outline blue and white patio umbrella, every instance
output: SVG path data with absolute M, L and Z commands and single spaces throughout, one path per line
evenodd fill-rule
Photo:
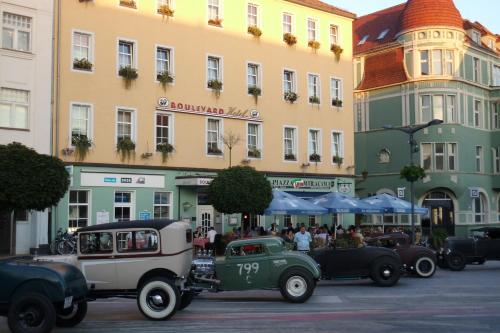
M 370 197 L 360 200 L 375 207 L 383 209 L 383 214 L 411 214 L 411 203 L 407 201 L 401 199 L 387 194 L 382 194 Z M 428 213 L 428 209 L 415 205 L 414 210 L 415 214 L 424 215 Z
M 319 215 L 328 214 L 328 209 L 315 205 L 312 203 L 288 193 L 281 191 L 277 190 L 273 190 L 273 198 L 269 206 L 264 213 L 266 215 Z
M 379 208 L 348 195 L 336 192 L 331 192 L 311 199 L 310 202 L 314 204 L 322 207 L 328 209 L 329 213 L 337 213 L 376 214 L 380 214 L 384 213 L 384 209 Z

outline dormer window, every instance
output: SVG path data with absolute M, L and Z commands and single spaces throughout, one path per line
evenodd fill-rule
M 493 50 L 495 49 L 495 44 L 494 40 L 490 39 L 488 39 L 488 47 Z
M 384 39 L 389 31 L 389 29 L 386 29 L 382 31 L 377 38 L 377 40 L 381 40 Z
M 365 35 L 358 43 L 358 45 L 362 45 L 365 44 L 366 40 L 367 41 L 369 37 L 369 35 Z
M 480 44 L 481 42 L 481 36 L 479 32 L 474 30 L 472 32 L 472 39 L 476 44 Z

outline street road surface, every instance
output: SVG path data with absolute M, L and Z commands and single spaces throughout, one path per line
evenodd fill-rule
M 434 277 L 427 279 L 412 277 L 403 277 L 396 286 L 389 288 L 377 287 L 367 280 L 341 281 L 321 281 L 310 300 L 304 304 L 291 304 L 282 299 L 279 291 L 266 291 L 203 293 L 186 309 L 179 312 L 169 321 L 156 322 L 147 320 L 141 315 L 134 300 L 113 299 L 89 302 L 89 311 L 85 320 L 75 328 L 55 330 L 59 333 L 80 333 L 84 332 L 113 333 L 132 332 L 136 333 L 151 332 L 196 332 L 200 333 L 219 332 L 301 332 L 370 332 L 455 332 L 500 332 L 500 262 L 489 262 L 481 266 L 468 266 L 462 273 L 438 269 Z M 0 332 L 8 332 L 5 319 L 0 318 Z

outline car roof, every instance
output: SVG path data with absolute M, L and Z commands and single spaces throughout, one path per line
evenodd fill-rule
M 177 221 L 168 219 L 158 219 L 154 220 L 138 220 L 123 222 L 116 222 L 94 225 L 80 228 L 76 231 L 79 232 L 100 231 L 105 230 L 128 229 L 144 228 L 147 229 L 153 229 L 160 230 L 170 225 Z
M 495 232 L 500 232 L 500 228 L 498 227 L 481 227 L 483 228 L 471 229 L 471 231 L 475 232 L 473 231 L 484 232 L 489 232 L 493 231 L 493 232 L 497 231 Z
M 265 237 L 260 237 L 250 238 L 240 239 L 232 241 L 229 245 L 233 246 L 237 246 L 250 244 L 267 243 L 273 243 L 278 242 L 281 244 L 282 240 L 280 237 L 272 236 L 263 236 Z
M 408 238 L 410 237 L 406 234 L 401 232 L 394 232 L 396 233 L 391 233 L 385 234 L 378 236 L 373 237 L 373 239 L 383 239 L 400 238 Z

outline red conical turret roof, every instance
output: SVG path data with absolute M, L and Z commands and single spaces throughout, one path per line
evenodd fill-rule
M 459 12 L 455 6 L 452 0 L 408 0 L 405 9 L 402 14 L 401 19 L 401 32 L 413 29 L 429 26 L 440 26 L 453 27 L 463 29 L 463 21 Z

